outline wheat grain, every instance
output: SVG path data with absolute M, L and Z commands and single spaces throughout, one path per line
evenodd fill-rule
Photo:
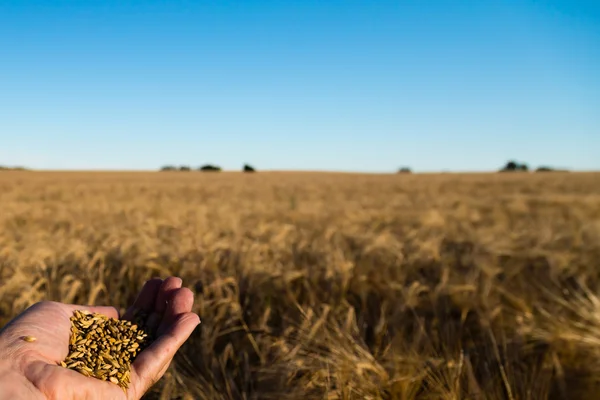
M 136 314 L 134 322 L 115 319 L 81 310 L 76 310 L 70 320 L 72 325 L 69 349 L 69 355 L 59 364 L 66 368 L 74 370 L 86 376 L 111 382 L 120 386 L 123 390 L 128 389 L 131 364 L 135 358 L 151 341 L 150 337 L 145 330 L 145 315 L 141 313 Z

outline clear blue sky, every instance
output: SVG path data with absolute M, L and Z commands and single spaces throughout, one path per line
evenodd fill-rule
M 344 0 L 136 1 L 130 0 L 0 1 L 0 164 L 49 169 L 155 169 L 164 164 L 218 164 L 227 169 L 239 169 L 245 161 L 261 169 L 308 169 L 362 171 L 394 171 L 405 164 L 417 171 L 455 170 L 493 170 L 512 158 L 536 165 L 545 164 L 584 170 L 600 170 L 600 1 L 556 0 L 463 0 L 447 1 L 425 0 Z

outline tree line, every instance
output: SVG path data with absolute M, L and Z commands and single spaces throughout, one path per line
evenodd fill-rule
M 160 168 L 160 171 L 190 171 L 195 170 L 205 172 L 219 172 L 223 169 L 219 166 L 211 164 L 206 164 L 195 168 L 188 165 L 182 165 L 178 166 L 174 165 L 165 165 Z M 530 171 L 529 166 L 525 163 L 520 162 L 513 160 L 509 160 L 498 172 L 526 172 Z M 568 170 L 555 168 L 548 166 L 540 166 L 535 169 L 535 172 L 565 172 Z M 0 165 L 0 170 L 17 171 L 21 171 L 28 170 L 28 168 L 20 166 L 6 166 Z M 256 172 L 256 169 L 252 166 L 248 164 L 244 164 L 241 171 L 248 173 Z M 412 173 L 411 167 L 403 166 L 396 171 L 400 174 L 408 174 Z
M 514 160 L 510 160 L 498 171 L 503 172 L 527 172 L 530 170 L 529 167 L 526 163 L 521 163 Z M 534 170 L 537 172 L 550 172 L 554 171 L 561 172 L 566 172 L 566 170 L 561 169 L 557 169 L 553 167 L 547 166 L 540 166 Z
M 529 166 L 525 163 L 518 162 L 514 160 L 509 160 L 498 172 L 526 172 L 530 171 Z M 567 170 L 561 169 L 557 169 L 553 167 L 547 166 L 540 166 L 534 170 L 537 172 L 553 172 L 551 171 L 560 172 L 567 172 Z M 411 167 L 404 166 L 400 168 L 396 171 L 400 174 L 407 174 L 412 172 Z
M 223 169 L 219 166 L 211 164 L 206 164 L 195 168 L 193 168 L 187 165 L 176 166 L 174 165 L 166 165 L 160 168 L 161 171 L 190 171 L 195 170 L 205 172 L 219 172 Z M 252 166 L 248 164 L 245 164 L 242 169 L 242 171 L 247 173 L 256 172 L 256 169 Z

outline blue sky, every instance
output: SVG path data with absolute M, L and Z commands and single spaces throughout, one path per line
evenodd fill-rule
M 260 169 L 327 170 L 385 172 L 407 165 L 418 171 L 461 171 L 494 170 L 513 157 L 535 166 L 546 164 L 582 170 L 600 170 L 600 2 L 593 0 L 506 1 L 348 0 L 135 1 L 131 0 L 0 1 L 0 164 L 49 169 L 155 169 L 164 164 L 191 164 L 215 163 L 227 169 L 239 169 L 246 161 Z

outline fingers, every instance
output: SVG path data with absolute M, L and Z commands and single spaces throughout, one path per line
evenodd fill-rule
M 160 314 L 164 313 L 166 309 L 166 303 L 173 291 L 182 287 L 182 279 L 178 277 L 168 277 L 163 283 L 160 288 L 157 298 L 156 297 L 155 311 Z
M 155 299 L 155 303 L 153 309 L 154 312 L 148 317 L 147 325 L 152 332 L 158 329 L 164 313 L 167 308 L 167 302 L 173 295 L 175 291 L 181 288 L 182 284 L 181 278 L 175 277 L 169 277 L 162 282 Z
M 134 397 L 139 398 L 155 383 L 161 378 L 177 351 L 189 337 L 195 328 L 200 322 L 199 318 L 195 313 L 185 312 L 174 317 L 173 322 L 164 333 L 159 337 L 146 349 L 139 354 L 132 366 L 132 382 Z
M 138 310 L 142 310 L 146 312 L 150 312 L 154 309 L 158 292 L 164 280 L 157 278 L 155 278 L 150 280 L 145 283 L 137 297 L 132 306 L 128 308 L 123 318 L 128 320 L 132 319 L 135 314 Z
M 191 311 L 194 300 L 193 292 L 187 288 L 182 288 L 182 279 L 172 277 L 166 279 L 162 284 L 157 295 L 154 311 L 150 317 L 148 324 L 158 328 L 156 340 L 146 349 L 138 355 L 132 367 L 132 384 L 134 388 L 134 392 L 139 398 L 155 383 L 160 379 L 167 369 L 177 351 L 189 337 L 200 321 L 199 317 Z
M 171 293 L 171 295 L 167 301 L 167 307 L 164 313 L 157 332 L 159 336 L 168 331 L 168 330 L 175 322 L 179 315 L 189 312 L 192 310 L 194 299 L 194 294 L 189 288 L 179 288 Z

